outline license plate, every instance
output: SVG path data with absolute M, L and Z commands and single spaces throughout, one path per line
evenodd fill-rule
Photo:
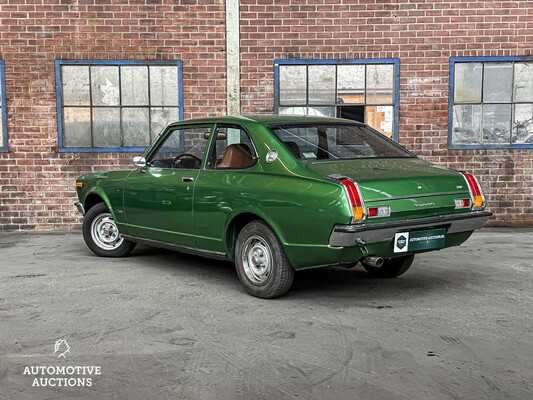
M 398 253 L 416 251 L 435 249 L 443 248 L 445 244 L 445 229 L 434 229 L 430 230 L 396 233 L 394 240 L 394 253 Z

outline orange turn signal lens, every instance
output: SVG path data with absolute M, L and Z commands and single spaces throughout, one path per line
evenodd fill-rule
M 481 195 L 475 195 L 474 198 L 474 208 L 479 208 L 483 206 L 484 205 L 483 198 Z
M 82 188 L 83 186 L 83 182 L 76 182 L 76 188 Z
M 356 221 L 362 220 L 364 217 L 364 208 L 362 207 L 353 207 L 353 219 Z

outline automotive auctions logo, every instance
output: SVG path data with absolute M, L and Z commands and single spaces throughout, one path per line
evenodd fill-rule
M 23 375 L 29 375 L 34 377 L 32 386 L 37 387 L 89 387 L 93 385 L 93 377 L 102 374 L 100 366 L 48 366 L 25 366 Z M 65 354 L 70 353 L 70 347 L 65 339 L 60 339 L 55 342 L 53 355 L 59 353 L 58 358 L 66 358 Z
M 59 354 L 58 358 L 62 358 L 60 357 L 66 358 L 65 355 L 66 353 L 70 353 L 70 347 L 66 341 L 65 339 L 60 339 L 55 342 L 54 350 L 54 354 L 56 353 L 63 347 L 65 350 Z
M 409 232 L 404 232 L 402 233 L 397 233 L 395 234 L 394 243 L 394 253 L 406 252 L 408 251 L 409 239 Z

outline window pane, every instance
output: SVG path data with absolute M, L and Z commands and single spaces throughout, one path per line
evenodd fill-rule
M 390 138 L 392 137 L 393 130 L 394 112 L 394 106 L 365 106 L 365 119 L 366 123 L 386 136 Z
M 279 114 L 290 115 L 299 115 L 304 116 L 302 115 L 307 115 L 307 107 L 303 106 L 297 106 L 293 107 L 279 107 Z
M 118 66 L 91 66 L 91 74 L 92 96 L 93 106 L 115 106 L 119 105 L 119 77 Z
M 123 146 L 128 147 L 142 147 L 150 145 L 149 108 L 122 108 L 122 129 L 124 137 L 124 141 Z
M 385 65 L 367 65 L 367 81 L 366 104 L 393 104 L 394 69 L 394 65 L 389 64 Z
M 61 77 L 63 105 L 77 105 L 90 106 L 89 74 L 89 66 L 61 66 Z
M 169 107 L 153 107 L 150 109 L 151 117 L 151 134 L 152 140 L 156 138 L 164 127 L 170 122 L 178 121 L 179 117 L 179 108 Z
M 339 65 L 337 68 L 337 103 L 364 104 L 365 100 L 365 65 Z
M 533 104 L 516 104 L 514 107 L 513 119 L 512 142 L 515 143 L 533 143 Z
M 316 65 L 308 67 L 309 79 L 309 104 L 326 105 L 331 104 L 335 104 L 336 100 L 335 89 L 335 65 Z
M 312 107 L 299 106 L 295 107 L 279 107 L 279 114 L 304 116 L 305 115 L 320 116 L 335 117 L 336 112 L 336 108 L 334 106 L 330 107 Z
M 91 120 L 90 108 L 70 107 L 63 109 L 63 147 L 91 147 Z
M 162 146 L 154 153 L 149 161 L 152 166 L 158 168 L 169 168 L 196 169 L 200 168 L 201 162 L 204 156 L 206 146 L 208 141 L 205 137 L 205 132 L 209 131 L 209 127 L 205 128 L 187 128 L 173 131 L 167 138 Z M 184 156 L 185 153 L 192 156 Z
M 150 95 L 151 105 L 156 106 L 178 106 L 179 102 L 178 89 L 178 71 L 176 67 L 158 66 L 150 66 Z
M 148 68 L 145 66 L 123 66 L 121 69 L 121 85 L 122 105 L 134 105 L 138 106 L 143 105 L 148 105 Z
M 120 108 L 93 108 L 92 115 L 93 113 L 93 147 L 121 147 L 120 121 Z
M 208 159 L 208 167 L 213 168 L 231 168 L 236 169 L 247 168 L 254 164 L 254 148 L 245 130 L 236 128 L 226 127 L 220 127 L 217 131 L 217 139 Z M 242 156 L 236 159 L 232 159 L 232 154 L 239 154 Z
M 510 142 L 511 104 L 485 104 L 483 107 L 483 143 L 490 144 L 509 144 Z
M 480 136 L 481 128 L 481 105 L 455 105 L 453 108 L 453 122 L 452 143 L 456 145 L 459 144 L 481 144 L 481 134 Z
M 454 102 L 481 102 L 482 65 L 481 63 L 456 63 L 455 66 L 454 95 Z
M 335 117 L 336 115 L 336 108 L 334 107 L 308 107 L 307 111 L 307 115 L 318 116 Z
M 533 65 L 530 63 L 514 63 L 514 70 L 515 71 L 514 78 L 514 102 L 533 102 Z
M 483 102 L 511 102 L 511 95 L 512 81 L 513 67 L 511 63 L 485 63 L 484 66 L 483 93 Z
M 272 128 L 271 130 L 298 159 L 305 160 L 323 160 L 390 157 L 414 157 L 404 149 L 391 143 L 378 133 L 364 126 L 350 125 L 336 125 L 332 124 L 324 125 L 310 124 L 306 126 L 300 125 L 296 127 L 291 125 Z
M 3 147 L 4 143 L 3 142 L 3 113 L 1 111 L 1 104 L 0 106 L 0 147 Z M 0 96 L 1 98 L 1 94 L 0 92 Z
M 280 105 L 305 105 L 307 92 L 306 85 L 307 77 L 306 66 L 279 66 L 279 91 Z

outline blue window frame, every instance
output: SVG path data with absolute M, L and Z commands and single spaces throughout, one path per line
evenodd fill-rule
M 7 110 L 6 101 L 5 78 L 5 67 L 4 60 L 0 60 L 0 109 L 1 107 L 0 116 L 0 125 L 1 129 L 0 136 L 0 152 L 7 152 L 8 150 L 7 122 Z
M 450 58 L 449 107 L 448 148 L 453 149 L 522 148 L 533 148 L 533 57 L 454 57 Z
M 178 60 L 141 61 L 133 60 L 56 60 L 55 65 L 58 132 L 58 147 L 60 152 L 142 152 L 151 145 L 168 122 L 183 119 L 182 61 Z
M 274 60 L 274 107 L 277 114 L 323 115 L 351 119 L 366 123 L 392 139 L 398 141 L 399 109 L 399 84 L 400 60 L 396 58 L 389 59 L 344 59 L 278 60 Z

